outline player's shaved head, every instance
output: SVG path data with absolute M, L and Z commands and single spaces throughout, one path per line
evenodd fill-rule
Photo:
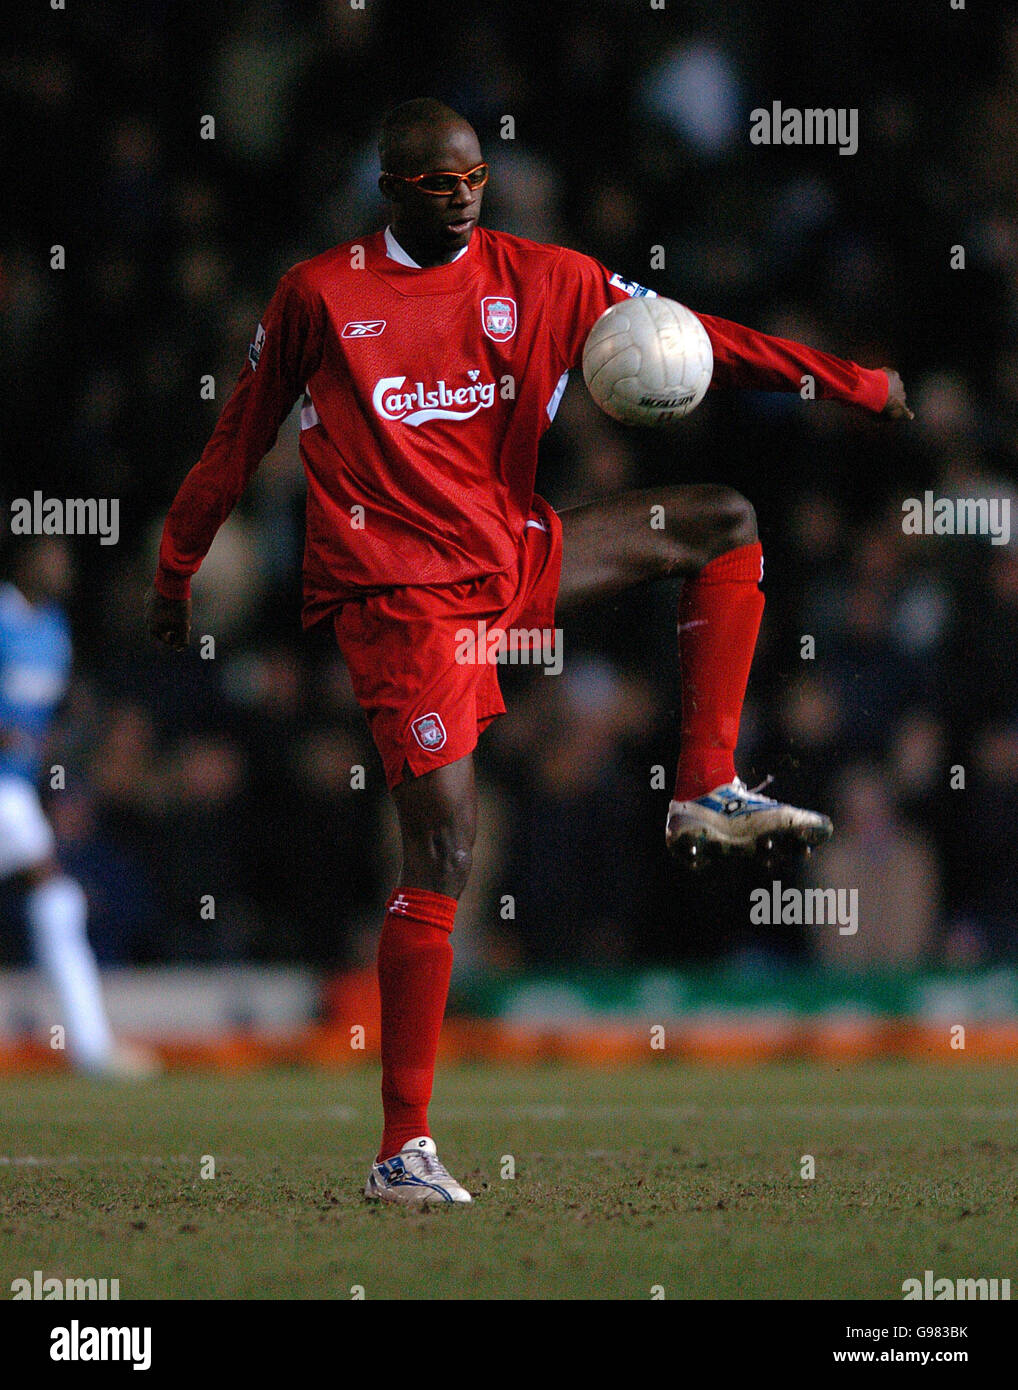
M 450 166 L 441 162 L 443 158 L 448 159 L 450 149 L 476 151 L 475 163 L 480 161 L 480 150 L 476 134 L 468 121 L 449 106 L 437 99 L 424 97 L 409 100 L 392 108 L 383 115 L 378 149 L 382 169 L 387 172 L 409 176 L 431 169 Z
M 416 176 L 432 173 L 467 174 L 483 163 L 478 137 L 468 121 L 444 103 L 433 98 L 415 98 L 392 108 L 383 116 L 379 144 L 382 172 L 378 186 L 390 205 L 392 230 L 402 247 L 422 267 L 446 263 L 466 248 L 479 216 L 484 184 L 471 189 L 464 178 L 453 191 L 432 194 L 414 184 Z

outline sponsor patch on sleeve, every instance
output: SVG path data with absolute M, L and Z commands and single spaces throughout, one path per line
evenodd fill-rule
M 645 287 L 632 280 L 627 280 L 617 273 L 612 273 L 609 283 L 631 297 L 657 297 L 657 293 L 651 289 Z
M 257 369 L 258 364 L 262 349 L 264 345 L 266 334 L 263 326 L 259 322 L 253 342 L 249 345 L 248 360 L 253 370 Z

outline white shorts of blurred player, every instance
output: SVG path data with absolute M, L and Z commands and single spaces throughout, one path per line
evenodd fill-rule
M 35 787 L 24 778 L 8 775 L 0 777 L 0 881 L 40 865 L 53 856 L 55 849 L 53 832 L 44 814 Z
M 37 963 L 45 970 L 56 992 L 71 1063 L 81 1070 L 100 1074 L 112 1071 L 117 1063 L 113 1037 L 103 1003 L 98 969 L 87 935 L 87 899 L 78 882 L 58 870 L 27 892 L 26 911 L 32 947 Z M 35 787 L 26 778 L 0 775 L 0 882 L 55 858 L 55 836 L 44 814 Z

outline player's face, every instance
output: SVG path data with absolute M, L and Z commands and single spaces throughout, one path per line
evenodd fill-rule
M 428 194 L 401 180 L 382 178 L 382 190 L 393 203 L 393 231 L 400 242 L 421 265 L 446 263 L 467 244 L 478 221 L 484 187 L 472 190 L 463 181 L 448 195 Z M 401 153 L 397 167 L 389 172 L 409 177 L 426 172 L 468 172 L 483 162 L 483 158 L 476 135 L 470 126 L 464 123 L 419 132 Z

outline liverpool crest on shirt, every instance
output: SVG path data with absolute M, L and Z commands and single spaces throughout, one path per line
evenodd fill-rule
M 485 334 L 496 342 L 506 341 L 515 334 L 517 323 L 517 309 L 515 299 L 504 296 L 489 296 L 483 298 L 481 302 L 482 324 Z

